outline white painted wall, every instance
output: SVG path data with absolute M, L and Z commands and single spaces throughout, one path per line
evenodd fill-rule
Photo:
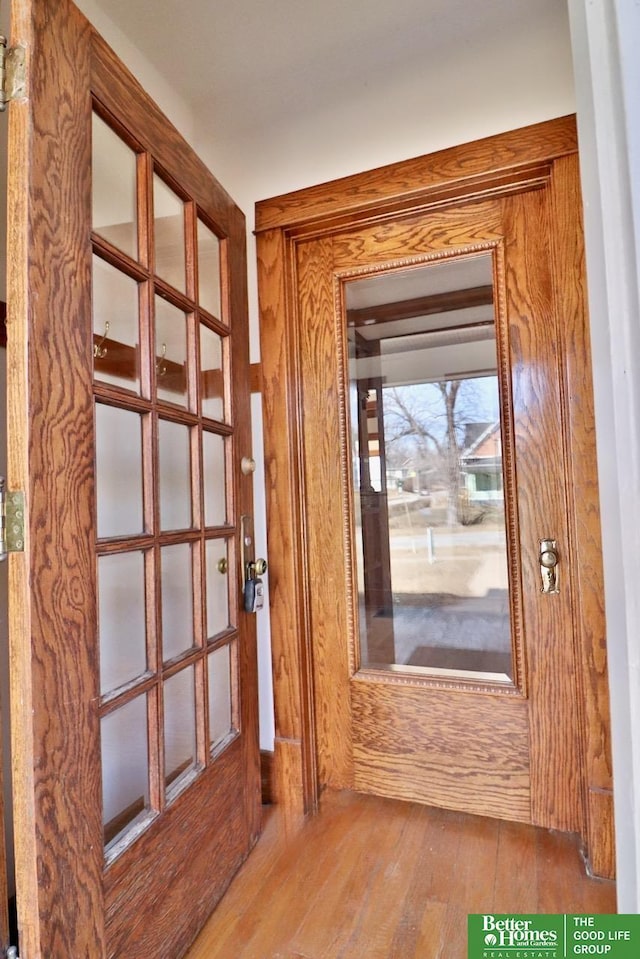
M 367 84 L 342 85 L 320 111 L 302 110 L 284 115 L 278 125 L 244 127 L 241 123 L 213 142 L 201 136 L 196 145 L 252 222 L 254 201 L 404 159 L 575 111 L 575 105 L 567 6 L 559 1 L 549 17 L 539 19 L 533 28 L 517 36 L 500 32 L 463 38 L 420 60 L 411 59 L 404 69 L 371 76 Z
M 438 55 L 410 61 L 404 71 L 372 78 L 366 85 L 343 86 L 320 112 L 305 110 L 285 116 L 277 126 L 245 128 L 240 119 L 227 133 L 218 127 L 215 142 L 198 130 L 193 144 L 245 213 L 248 226 L 249 294 L 253 362 L 259 359 L 255 240 L 252 234 L 256 201 L 337 178 L 574 112 L 575 100 L 568 18 L 565 2 L 559 0 L 550 17 L 539 19 L 534 28 L 516 37 L 499 31 L 444 47 Z

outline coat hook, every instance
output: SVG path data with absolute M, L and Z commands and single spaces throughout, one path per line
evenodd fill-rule
M 98 359 L 102 359 L 108 354 L 108 348 L 104 344 L 107 338 L 110 326 L 109 321 L 105 321 L 105 330 L 103 335 L 99 342 L 94 344 L 93 349 L 93 356 Z
M 160 360 L 156 363 L 156 375 L 159 377 L 163 377 L 167 372 L 167 365 L 165 361 L 166 353 L 166 343 L 162 343 L 161 352 L 161 356 Z

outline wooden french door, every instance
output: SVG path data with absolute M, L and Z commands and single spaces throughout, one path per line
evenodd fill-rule
M 580 703 L 574 647 L 574 612 L 570 570 L 580 559 L 572 553 L 566 485 L 567 455 L 550 235 L 553 230 L 547 191 L 533 191 L 401 217 L 298 242 L 295 249 L 303 418 L 304 495 L 309 571 L 318 772 L 321 783 L 567 830 L 582 830 L 583 776 L 580 735 Z M 375 324 L 389 320 L 372 306 L 360 330 L 349 327 L 351 286 L 367 282 L 369 290 L 383 277 L 416 279 L 419 270 L 474 269 L 484 262 L 488 271 L 497 348 L 493 372 L 499 394 L 501 426 L 471 421 L 465 425 L 495 433 L 504 475 L 510 667 L 483 672 L 474 667 L 432 668 L 415 659 L 386 659 L 377 646 L 367 657 L 360 641 L 364 616 L 381 616 L 366 601 L 366 511 L 361 490 L 362 431 L 353 415 L 349 426 L 349 336 L 375 336 Z M 404 487 L 404 508 L 434 517 L 425 523 L 443 523 L 447 493 L 443 473 L 434 467 L 434 489 L 429 496 L 443 508 L 425 505 L 420 487 Z M 463 312 L 450 314 L 440 307 L 439 330 L 410 331 L 414 364 L 423 336 L 445 337 L 440 350 L 447 358 L 455 340 L 464 334 Z M 411 648 L 418 653 L 430 650 L 430 629 L 437 616 L 453 630 L 462 629 L 462 616 L 446 619 L 433 602 L 415 632 Z M 556 541 L 559 559 L 558 591 L 545 592 L 540 557 L 543 540 Z M 377 369 L 390 392 L 395 381 L 402 384 L 392 332 L 385 333 L 390 362 Z M 391 644 L 398 643 L 400 602 L 408 598 L 394 582 L 403 557 L 394 558 Z M 479 527 L 436 527 L 438 537 L 470 541 Z M 456 372 L 429 374 L 426 349 L 413 377 L 460 382 Z M 488 526 L 484 541 L 491 542 L 492 516 L 478 507 L 472 517 Z M 351 377 L 351 390 L 373 366 L 367 357 Z M 437 603 L 462 605 L 463 597 L 441 592 Z M 474 344 L 476 368 L 487 356 L 482 343 Z M 407 526 L 405 540 L 417 540 L 416 526 Z M 449 635 L 450 652 L 460 653 L 454 634 Z M 416 576 L 432 574 L 425 561 Z M 365 549 L 363 568 L 358 566 L 357 552 Z M 400 405 L 402 385 L 395 390 L 395 402 Z M 483 338 L 487 321 L 477 323 Z
M 259 835 L 260 811 L 254 619 L 243 612 L 241 558 L 250 559 L 251 477 L 240 470 L 241 457 L 251 455 L 244 215 L 71 2 L 15 2 L 12 14 L 13 37 L 26 45 L 28 97 L 11 105 L 9 160 L 9 486 L 26 490 L 25 551 L 11 557 L 10 580 L 17 877 L 21 954 L 35 958 L 182 956 Z

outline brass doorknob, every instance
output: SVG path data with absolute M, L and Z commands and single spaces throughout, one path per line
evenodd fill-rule
M 540 566 L 541 584 L 541 592 L 547 594 L 556 594 L 559 592 L 558 583 L 558 577 L 559 555 L 557 541 L 552 539 L 539 540 L 539 553 L 538 558 Z
M 262 575 L 267 572 L 268 564 L 264 558 L 260 558 L 248 563 L 249 573 L 251 578 Z
M 540 557 L 540 561 L 541 565 L 547 569 L 551 569 L 557 565 L 558 561 L 558 557 L 557 552 L 551 549 L 548 549 L 541 553 Z
M 225 575 L 228 570 L 228 563 L 227 559 L 223 557 L 218 561 L 217 566 L 218 571 L 221 575 Z

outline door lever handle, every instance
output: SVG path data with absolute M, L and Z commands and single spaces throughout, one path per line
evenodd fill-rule
M 558 581 L 558 565 L 559 559 L 557 541 L 550 539 L 544 539 L 539 542 L 540 547 L 539 552 L 540 571 L 542 584 L 541 592 L 545 594 L 559 594 Z

